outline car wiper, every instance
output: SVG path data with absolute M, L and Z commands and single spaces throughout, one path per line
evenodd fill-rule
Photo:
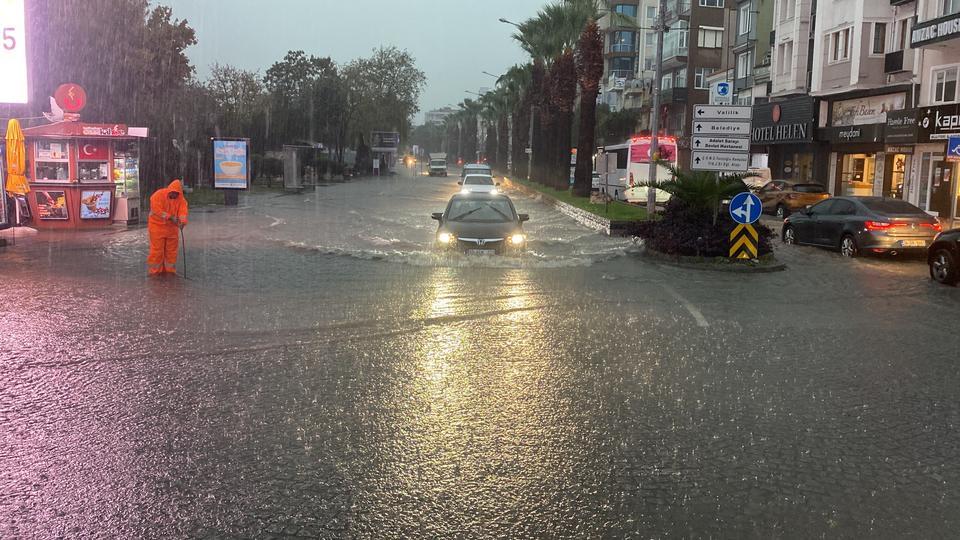
M 513 218 L 502 212 L 498 209 L 496 207 L 490 206 L 489 207 L 499 214 L 507 221 L 513 221 Z
M 450 218 L 450 221 L 458 221 L 484 208 L 482 207 L 478 207 L 454 218 Z

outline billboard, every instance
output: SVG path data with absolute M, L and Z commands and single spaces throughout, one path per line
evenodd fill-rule
M 380 132 L 376 131 L 371 133 L 371 149 L 376 152 L 395 152 L 398 150 L 400 143 L 400 134 L 396 132 Z
M 85 191 L 81 192 L 80 218 L 85 220 L 92 219 L 110 219 L 111 209 L 112 190 L 99 190 L 97 191 Z
M 25 13 L 24 8 L 24 0 L 0 0 L 0 82 L 0 103 L 11 103 L 24 104 L 28 102 L 28 81 L 27 74 Z
M 249 139 L 213 139 L 214 187 L 218 189 L 248 189 L 250 173 L 249 164 Z

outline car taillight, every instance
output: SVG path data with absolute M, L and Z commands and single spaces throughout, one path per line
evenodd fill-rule
M 938 222 L 936 223 L 923 223 L 922 222 L 921 227 L 925 228 L 929 228 L 936 232 L 942 232 L 943 229 L 941 224 Z
M 897 222 L 886 222 L 870 221 L 866 221 L 865 226 L 866 230 L 871 231 L 882 231 L 897 227 L 902 227 L 907 226 L 907 223 Z

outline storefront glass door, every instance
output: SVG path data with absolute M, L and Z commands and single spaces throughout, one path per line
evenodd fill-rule
M 886 165 L 884 171 L 884 181 L 882 195 L 889 198 L 904 199 L 904 189 L 906 174 L 907 160 L 907 156 L 903 154 L 888 154 L 886 157 Z
M 846 154 L 842 156 L 840 177 L 841 187 L 841 194 L 847 196 L 873 196 L 874 190 L 875 156 L 865 154 Z
M 930 205 L 929 210 L 936 213 L 939 217 L 948 218 L 953 214 L 953 209 L 956 190 L 954 189 L 955 181 L 954 163 L 943 161 L 943 156 L 935 156 L 931 173 L 930 182 Z

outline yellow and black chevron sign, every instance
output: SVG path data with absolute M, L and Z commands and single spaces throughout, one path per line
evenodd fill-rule
M 757 231 L 752 225 L 746 224 L 738 224 L 730 234 L 730 241 L 731 245 L 729 258 L 742 259 L 755 259 L 758 255 L 759 236 Z

